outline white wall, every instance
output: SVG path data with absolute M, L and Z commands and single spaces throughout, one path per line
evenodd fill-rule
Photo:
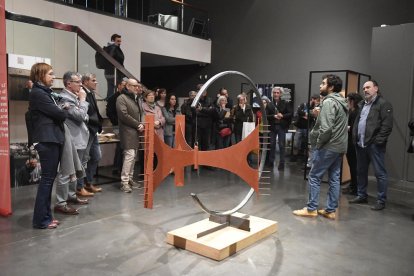
M 200 39 L 170 31 L 149 26 L 117 18 L 89 12 L 82 10 L 41 0 L 6 0 L 6 10 L 14 13 L 32 16 L 78 26 L 101 46 L 106 45 L 113 33 L 121 34 L 123 41 L 122 48 L 126 57 L 124 65 L 134 76 L 140 78 L 141 70 L 141 52 L 145 52 L 160 55 L 197 61 L 201 63 L 211 63 L 211 41 Z

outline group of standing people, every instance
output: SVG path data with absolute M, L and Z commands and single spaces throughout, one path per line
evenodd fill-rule
M 56 228 L 60 222 L 53 218 L 51 210 L 51 197 L 53 185 L 56 181 L 56 204 L 54 208 L 55 212 L 73 215 L 79 214 L 78 210 L 68 205 L 68 203 L 80 205 L 88 204 L 88 200 L 82 197 L 90 197 L 103 189 L 93 185 L 93 179 L 101 154 L 96 134 L 102 130 L 102 119 L 98 110 L 94 93 L 96 86 L 96 75 L 88 73 L 82 76 L 76 72 L 66 72 L 63 76 L 64 89 L 59 95 L 51 89 L 55 77 L 52 66 L 45 63 L 38 63 L 33 65 L 31 69 L 30 78 L 33 83 L 33 87 L 29 96 L 29 110 L 26 117 L 30 143 L 37 151 L 42 168 L 35 204 L 33 219 L 33 228 Z
M 368 183 L 368 167 L 372 162 L 377 182 L 378 192 L 376 202 L 370 209 L 378 211 L 385 208 L 387 196 L 388 177 L 385 167 L 385 153 L 387 141 L 393 126 L 393 112 L 391 104 L 384 99 L 379 92 L 378 83 L 374 80 L 369 80 L 363 84 L 364 97 L 362 100 L 357 94 L 348 94 L 348 103 L 340 93 L 342 89 L 342 80 L 336 75 L 329 74 L 323 76 L 320 88 L 320 93 L 322 100 L 320 106 L 320 112 L 310 133 L 309 138 L 313 152 L 313 159 L 308 177 L 309 195 L 307 206 L 302 209 L 293 211 L 294 215 L 306 217 L 315 217 L 319 214 L 329 219 L 335 219 L 339 201 L 342 157 L 346 152 L 349 156 L 352 181 L 348 192 L 358 196 L 348 202 L 353 203 L 368 203 L 367 187 Z M 319 204 L 320 186 L 322 178 L 327 171 L 329 186 L 326 205 L 325 209 L 318 209 Z

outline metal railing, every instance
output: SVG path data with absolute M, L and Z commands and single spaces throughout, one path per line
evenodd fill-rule
M 6 11 L 6 19 L 8 20 L 25 23 L 31 24 L 44 27 L 65 31 L 71 32 L 75 33 L 81 38 L 95 51 L 99 53 L 111 64 L 119 71 L 127 77 L 130 78 L 139 79 L 134 76 L 123 66 L 111 56 L 106 52 L 104 51 L 102 47 L 98 44 L 88 35 L 81 29 L 77 26 L 49 20 L 46 20 L 30 16 L 17 14 Z
M 136 21 L 145 24 L 151 24 L 157 27 L 164 28 L 204 39 L 209 39 L 210 29 L 210 22 L 207 10 L 187 3 L 183 0 L 111 0 L 107 1 L 89 0 L 45 0 L 47 1 L 69 6 L 94 12 L 117 17 L 124 19 Z

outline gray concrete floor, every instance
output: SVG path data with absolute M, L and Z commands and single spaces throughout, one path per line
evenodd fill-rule
M 143 209 L 139 189 L 128 195 L 120 191 L 117 183 L 102 185 L 104 191 L 90 200 L 90 204 L 81 208 L 78 216 L 55 215 L 63 223 L 55 230 L 38 230 L 31 227 L 32 210 L 36 191 L 36 186 L 20 187 L 12 190 L 13 214 L 10 218 L 0 218 L 0 275 L 205 275 L 414 275 L 414 222 L 412 217 L 414 210 L 408 206 L 388 204 L 386 209 L 380 212 L 371 211 L 368 205 L 348 205 L 347 196 L 341 195 L 338 220 L 331 221 L 322 217 L 312 218 L 300 218 L 292 215 L 292 210 L 304 207 L 307 199 L 307 186 L 299 166 L 288 163 L 283 174 L 275 170 L 271 173 L 271 196 L 253 197 L 241 212 L 277 221 L 279 228 L 278 232 L 263 240 L 220 262 L 168 245 L 165 241 L 167 232 L 203 219 L 207 217 L 193 202 L 189 195 L 193 191 L 212 209 L 230 209 L 238 203 L 249 189 L 238 177 L 221 170 L 202 170 L 198 173 L 186 169 L 186 185 L 180 189 L 173 186 L 173 176 L 168 177 L 155 193 L 153 210 Z M 327 184 L 322 183 L 321 208 L 325 205 Z M 370 198 L 370 203 L 374 203 L 376 199 Z

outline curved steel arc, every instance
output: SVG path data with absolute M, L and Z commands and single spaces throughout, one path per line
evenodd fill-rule
M 201 96 L 213 82 L 222 77 L 228 75 L 239 75 L 245 78 L 254 89 L 252 91 L 257 98 L 261 99 L 261 96 L 257 88 L 253 82 L 248 76 L 241 72 L 237 71 L 225 71 L 215 75 L 211 78 L 201 87 L 193 101 L 191 107 L 194 108 L 196 107 L 199 101 Z M 195 193 L 191 193 L 191 196 L 203 211 L 211 215 L 216 215 L 223 216 L 230 215 L 240 210 L 250 199 L 254 192 L 252 187 L 243 199 L 237 206 L 232 209 L 225 211 L 217 211 L 208 209 L 201 201 Z M 264 143 L 261 156 L 261 160 L 259 168 L 259 179 L 263 171 L 264 164 L 266 159 L 267 151 L 267 143 Z M 266 112 L 263 104 L 261 100 L 257 103 L 259 103 L 262 114 L 262 119 L 263 125 L 267 125 L 267 121 Z M 266 131 L 263 135 L 267 136 L 268 134 Z

